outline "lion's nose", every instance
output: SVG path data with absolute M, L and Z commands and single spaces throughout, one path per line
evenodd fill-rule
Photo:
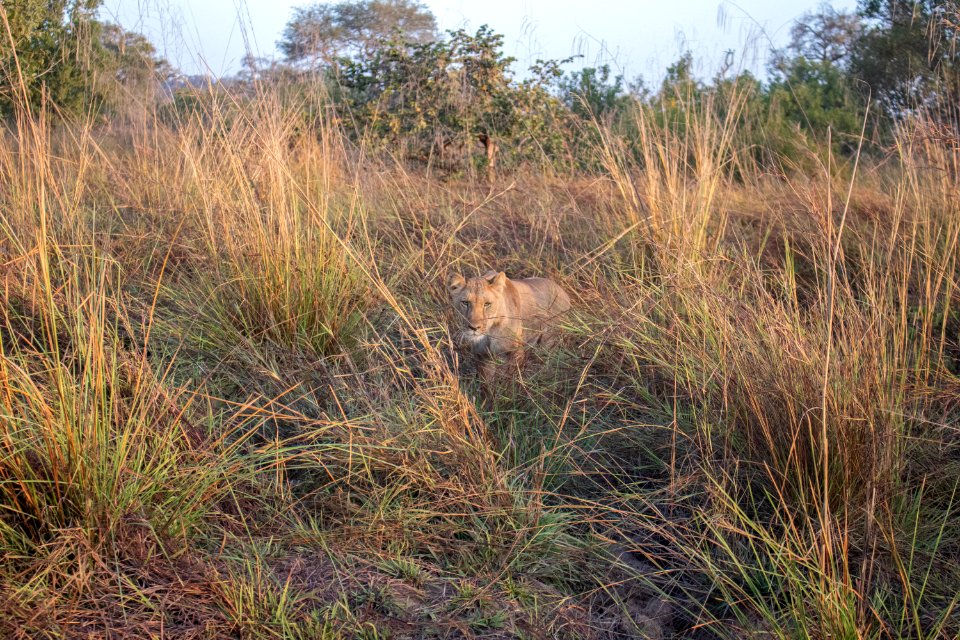
M 475 323 L 470 323 L 470 329 L 474 331 L 478 331 L 481 328 L 479 324 Z

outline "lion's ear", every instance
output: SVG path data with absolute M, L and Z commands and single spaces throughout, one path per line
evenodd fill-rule
M 495 288 L 499 289 L 503 287 L 506 281 L 506 275 L 504 271 L 497 272 L 493 271 L 489 271 L 482 276 L 488 284 Z
M 462 275 L 457 274 L 457 275 L 452 276 L 448 282 L 448 290 L 452 293 L 456 293 L 460 290 L 465 286 L 466 282 Z

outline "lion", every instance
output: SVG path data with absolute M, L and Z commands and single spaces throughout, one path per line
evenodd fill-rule
M 461 324 L 457 345 L 475 360 L 481 380 L 488 385 L 496 380 L 500 364 L 504 362 L 515 369 L 522 361 L 527 347 L 550 342 L 559 319 L 571 308 L 570 298 L 560 286 L 547 278 L 531 278 L 512 280 L 503 272 L 490 271 L 479 277 L 466 279 L 461 275 L 455 275 L 449 280 L 448 287 L 455 313 Z

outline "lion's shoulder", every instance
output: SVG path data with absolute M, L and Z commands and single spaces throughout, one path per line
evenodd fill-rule
M 548 278 L 533 277 L 511 281 L 517 293 L 517 300 L 523 307 L 526 312 L 533 313 L 549 312 L 553 314 L 562 313 L 570 309 L 571 303 L 568 294 L 555 282 Z

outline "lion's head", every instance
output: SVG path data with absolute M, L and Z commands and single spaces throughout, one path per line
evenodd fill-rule
M 496 327 L 510 318 L 504 293 L 507 280 L 505 273 L 490 271 L 482 276 L 468 279 L 460 275 L 453 276 L 448 283 L 455 314 L 460 324 L 462 331 L 461 337 L 464 343 L 471 344 L 483 341 Z

